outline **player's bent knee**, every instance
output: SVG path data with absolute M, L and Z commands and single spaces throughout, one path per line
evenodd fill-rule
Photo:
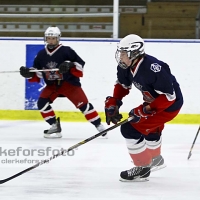
M 82 113 L 87 113 L 89 111 L 94 109 L 93 105 L 91 103 L 87 103 L 85 104 L 80 107 L 79 108 Z
M 162 134 L 157 132 L 155 133 L 149 133 L 149 134 L 144 136 L 146 140 L 151 141 L 156 141 L 160 140 L 161 135 Z
M 48 98 L 39 98 L 37 104 L 39 110 L 42 111 L 46 109 L 49 105 L 50 103 Z
M 121 133 L 124 138 L 129 139 L 139 139 L 141 137 L 141 133 L 136 130 L 130 123 L 126 123 L 122 125 L 121 126 Z

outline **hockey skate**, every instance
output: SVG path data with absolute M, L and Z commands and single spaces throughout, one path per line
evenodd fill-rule
M 96 129 L 100 132 L 104 131 L 105 130 L 105 126 L 104 128 L 103 124 L 99 124 L 101 125 L 96 126 Z M 102 136 L 103 138 L 108 139 L 107 133 L 104 133 Z
M 50 129 L 48 130 L 44 130 L 44 138 L 60 138 L 62 137 L 61 130 L 62 130 L 60 124 L 60 119 L 59 117 L 55 120 L 57 121 L 53 124 L 52 125 Z
M 167 166 L 164 164 L 164 160 L 162 156 L 160 155 L 152 159 L 151 169 L 151 173 L 152 172 L 165 168 Z
M 147 181 L 149 180 L 150 172 L 151 174 L 150 166 L 141 167 L 141 166 L 139 167 L 134 167 L 129 170 L 123 171 L 121 172 L 120 177 L 120 181 L 125 182 L 142 182 Z

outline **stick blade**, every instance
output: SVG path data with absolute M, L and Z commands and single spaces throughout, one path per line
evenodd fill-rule
M 189 152 L 188 159 L 189 160 L 192 154 L 193 153 Z

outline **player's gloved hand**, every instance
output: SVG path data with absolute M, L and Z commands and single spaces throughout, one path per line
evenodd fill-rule
M 34 72 L 30 72 L 31 69 L 23 66 L 20 67 L 20 72 L 21 76 L 23 76 L 25 78 L 32 78 L 34 76 Z
M 61 73 L 61 74 L 69 72 L 70 69 L 75 66 L 73 62 L 70 62 L 66 61 L 62 63 L 61 63 L 58 68 L 59 68 L 59 73 Z
M 119 109 L 122 104 L 122 101 L 113 97 L 110 96 L 106 97 L 105 104 L 105 108 L 106 122 L 109 126 L 111 121 L 112 123 L 116 124 L 122 119 L 122 115 L 120 114 L 119 113 Z
M 154 115 L 155 113 L 156 115 L 156 112 L 152 110 L 147 110 L 147 107 L 142 104 L 142 105 L 139 106 L 133 109 L 129 112 L 129 116 L 131 117 L 132 116 L 134 117 L 130 122 L 136 123 L 141 122 L 145 120 L 149 117 Z

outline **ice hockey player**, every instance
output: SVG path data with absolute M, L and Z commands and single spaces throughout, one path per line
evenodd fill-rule
M 78 109 L 83 113 L 86 119 L 94 125 L 99 132 L 103 131 L 105 129 L 97 112 L 89 101 L 86 95 L 81 86 L 80 79 L 83 75 L 83 68 L 85 63 L 79 56 L 71 47 L 60 44 L 61 32 L 58 27 L 48 27 L 45 32 L 44 35 L 45 46 L 44 49 L 40 50 L 34 60 L 34 63 L 32 68 L 22 66 L 20 69 L 20 74 L 31 82 L 40 82 L 40 79 L 43 78 L 46 84 L 46 86 L 41 93 L 37 103 L 39 109 L 44 120 L 52 126 L 49 129 L 44 131 L 44 138 L 62 138 L 61 130 L 60 119 L 59 116 L 57 119 L 54 111 L 51 105 L 57 97 L 65 97 L 69 99 L 75 106 Z M 57 67 L 59 71 L 37 72 L 30 72 L 30 69 L 36 69 L 40 70 L 47 69 L 56 69 Z M 106 134 L 103 135 L 107 138 Z
M 107 121 L 108 126 L 111 122 L 115 124 L 121 120 L 122 116 L 119 112 L 119 109 L 122 104 L 122 98 L 129 94 L 132 84 L 141 91 L 143 98 L 143 103 L 137 107 L 132 109 L 130 104 L 130 109 L 129 116 L 133 116 L 133 120 L 121 126 L 121 133 L 125 139 L 129 154 L 135 166 L 128 170 L 120 172 L 120 181 L 144 181 L 148 180 L 151 172 L 165 167 L 164 159 L 161 154 L 161 132 L 163 131 L 165 123 L 173 119 L 179 112 L 183 104 L 183 97 L 178 83 L 175 78 L 171 73 L 169 66 L 164 62 L 152 56 L 145 53 L 144 42 L 140 36 L 134 34 L 130 34 L 123 38 L 118 44 L 115 58 L 116 58 L 118 64 L 117 69 L 117 81 L 114 87 L 113 95 L 106 98 L 105 105 L 106 123 Z

